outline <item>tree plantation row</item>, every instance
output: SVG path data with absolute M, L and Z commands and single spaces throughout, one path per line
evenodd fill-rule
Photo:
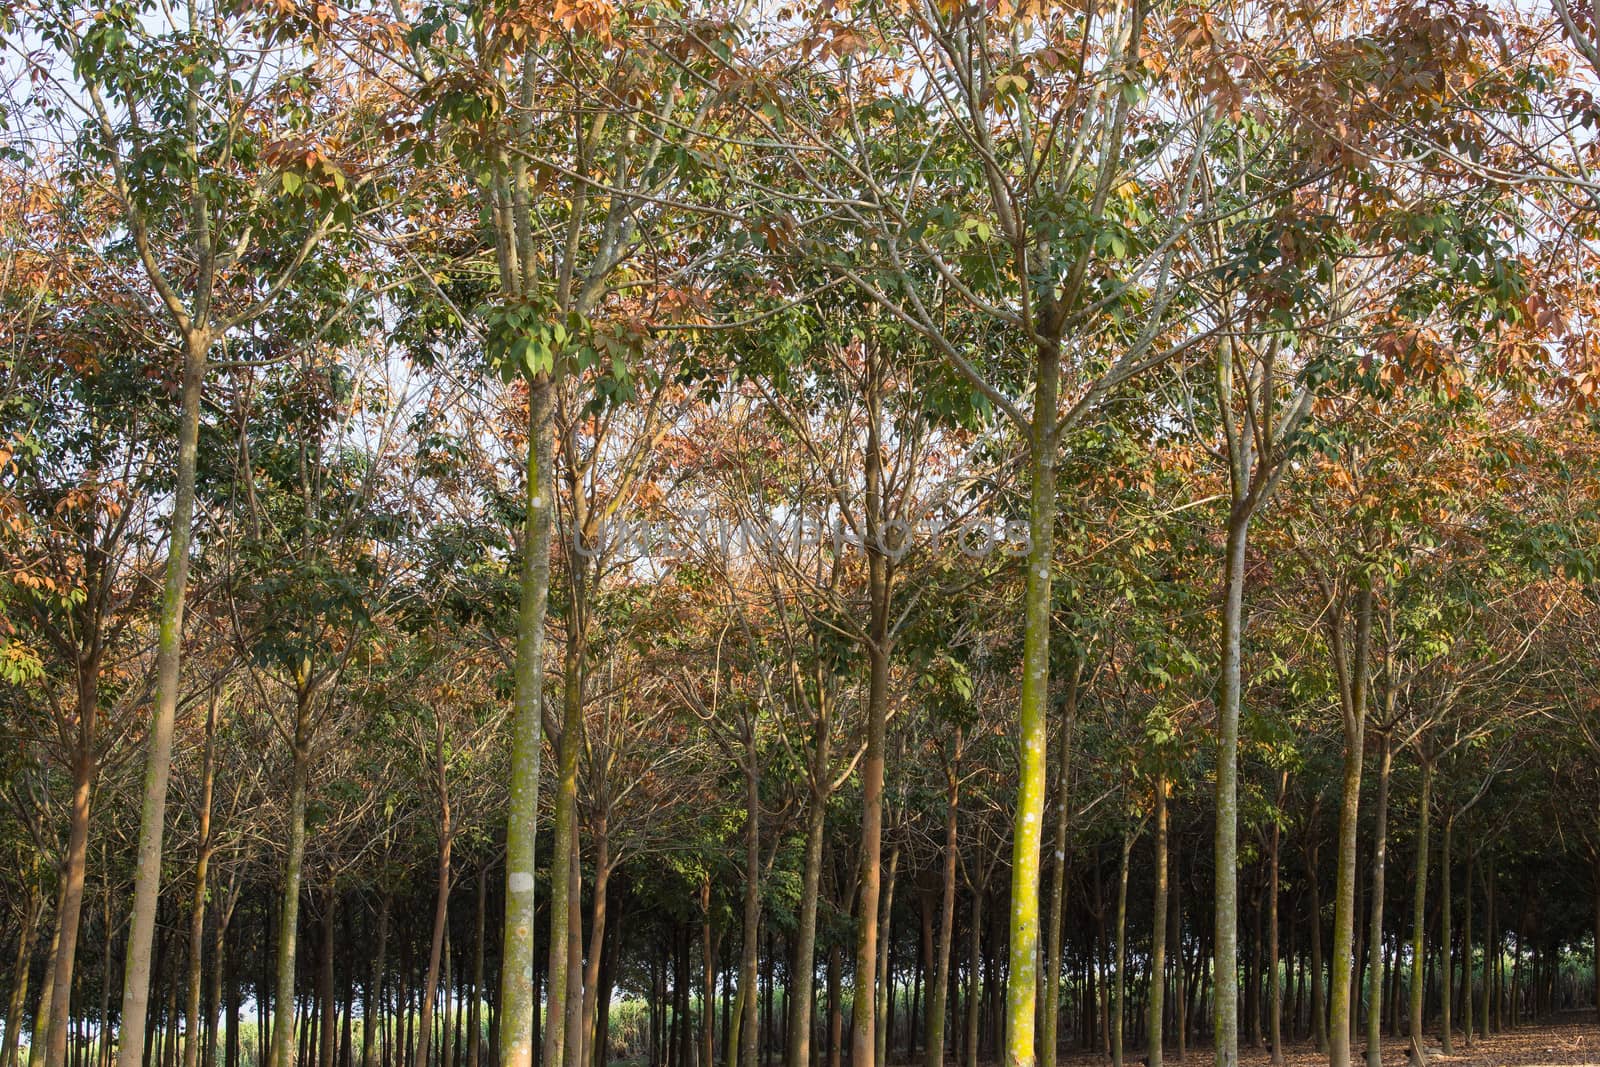
M 0 947 L 1 1067 L 863 1067 L 1211 1060 L 1312 1048 L 1333 1067 L 1458 1055 L 1491 1034 L 1600 1012 L 1600 424 L 1595 415 L 1600 31 L 1588 6 L 1429 0 L 833 0 L 823 3 L 446 0 L 14 0 L 0 11 Z

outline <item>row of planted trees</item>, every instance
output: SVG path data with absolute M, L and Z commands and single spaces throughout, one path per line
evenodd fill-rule
M 1582 13 L 1403 5 L 1392 11 L 940 3 L 735 12 L 691 5 L 205 5 L 24 3 L 0 20 L 16 90 L 5 102 L 0 677 L 6 716 L 6 1058 L 47 1066 L 210 1062 L 579 1065 L 641 1050 L 655 1063 L 1044 1061 L 1077 1044 L 1123 1057 L 1204 1041 L 1219 1064 L 1307 1031 L 1337 1067 L 1403 1031 L 1414 1063 L 1462 1036 L 1594 1002 L 1600 737 L 1594 710 L 1595 455 L 1586 148 L 1544 134 L 1593 122 L 1581 75 L 1599 56 Z

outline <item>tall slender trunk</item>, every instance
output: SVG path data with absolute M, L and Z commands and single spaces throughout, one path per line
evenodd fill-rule
M 72 984 L 87 868 L 87 855 L 91 799 L 98 770 L 96 731 L 100 653 L 96 649 L 83 657 L 77 665 L 76 711 L 78 731 L 72 753 L 72 788 L 67 849 L 61 867 L 61 888 L 57 915 L 58 935 L 51 974 L 53 1012 L 49 1016 L 44 1062 L 47 1067 L 67 1067 Z
M 1056 804 L 1057 812 L 1053 844 L 1052 878 L 1044 967 L 1044 1003 L 1040 1017 L 1039 1056 L 1041 1067 L 1055 1067 L 1059 1042 L 1060 986 L 1065 888 L 1068 867 L 1066 851 L 1069 825 L 1071 780 L 1070 769 L 1072 734 L 1075 723 L 1079 684 L 1083 666 L 1081 657 L 1074 656 L 1065 698 L 1066 704 L 1063 720 L 1061 755 L 1058 760 Z
M 831 742 L 832 718 L 827 695 L 818 692 L 819 707 L 812 758 L 810 803 L 807 813 L 806 838 L 799 917 L 795 937 L 794 963 L 788 999 L 789 1013 L 786 1063 L 795 1067 L 808 1067 L 814 1007 L 815 950 L 826 811 L 832 768 Z
M 882 374 L 881 355 L 873 345 L 865 393 L 867 440 L 864 458 L 866 548 L 869 594 L 868 630 L 864 645 L 869 667 L 866 746 L 862 766 L 861 866 L 852 1015 L 851 1067 L 882 1067 L 877 1058 L 875 980 L 879 973 L 879 911 L 886 725 L 888 702 L 890 621 L 889 608 L 891 578 L 884 531 L 880 402 Z
M 1269 869 L 1267 911 L 1268 938 L 1267 949 L 1267 966 L 1269 970 L 1269 998 L 1271 1062 L 1274 1066 L 1284 1063 L 1283 1046 L 1283 982 L 1280 970 L 1280 926 L 1279 917 L 1281 824 L 1275 812 L 1269 840 Z M 1280 774 L 1276 808 L 1279 813 L 1283 810 L 1289 773 L 1285 771 Z
M 224 978 L 232 972 L 232 963 L 226 953 L 228 932 L 239 895 L 238 871 L 236 867 L 229 877 L 229 887 L 215 917 L 210 978 L 210 992 L 207 998 L 206 1013 L 208 1024 L 208 1035 L 201 1061 L 202 1067 L 216 1067 L 216 1055 L 222 1024 L 218 1017 L 223 1008 Z
M 567 1005 L 574 992 L 570 984 L 582 977 L 572 971 L 570 945 L 571 910 L 581 905 L 573 897 L 570 870 L 577 833 L 577 784 L 579 757 L 581 753 L 584 620 L 582 616 L 584 572 L 580 560 L 574 559 L 571 575 L 573 609 L 568 624 L 567 644 L 563 657 L 563 708 L 554 811 L 554 850 L 551 863 L 551 919 L 543 1054 L 540 1063 L 546 1067 L 571 1067 L 567 1059 L 567 1044 L 576 1038 L 567 1031 Z
M 298 694 L 291 775 L 288 851 L 285 861 L 279 917 L 274 1003 L 272 1067 L 294 1067 L 296 1049 L 295 1030 L 295 965 L 301 880 L 306 838 L 306 811 L 309 765 L 310 690 L 304 689 Z
M 1146 1012 L 1147 1016 L 1146 1067 L 1163 1067 L 1163 1030 L 1165 1019 L 1165 995 L 1168 930 L 1168 780 L 1163 772 L 1156 777 L 1155 792 L 1154 884 L 1152 888 L 1153 908 L 1149 985 Z
M 1045 805 L 1048 728 L 1049 649 L 1054 528 L 1057 490 L 1057 412 L 1061 355 L 1058 341 L 1039 345 L 1036 355 L 1035 398 L 1029 446 L 1030 475 L 1029 546 L 1023 608 L 1022 677 L 1018 712 L 1019 780 L 1013 831 L 1008 980 L 1006 988 L 1005 1067 L 1034 1067 L 1038 977 L 1040 847 Z
M 1234 475 L 1225 544 L 1221 663 L 1218 686 L 1218 746 L 1215 797 L 1216 822 L 1214 836 L 1215 898 L 1215 929 L 1213 937 L 1215 995 L 1213 1012 L 1215 1067 L 1237 1067 L 1238 1063 L 1238 792 L 1238 747 L 1242 678 L 1241 670 L 1244 617 L 1243 596 L 1250 515 L 1247 480 Z
M 1415 1067 L 1422 1067 L 1428 1062 L 1423 1043 L 1423 1015 L 1425 986 L 1424 973 L 1426 921 L 1425 903 L 1428 868 L 1433 772 L 1432 759 L 1424 753 L 1421 759 L 1421 777 L 1413 886 L 1411 978 L 1409 992 L 1409 1062 Z
M 585 1054 L 585 1036 L 582 1025 L 584 998 L 582 982 L 584 974 L 582 918 L 582 875 L 578 820 L 575 811 L 570 826 L 571 837 L 567 854 L 568 874 L 567 882 L 570 905 L 567 911 L 567 956 L 566 965 L 568 977 L 562 1024 L 565 1031 L 564 1057 L 562 1061 L 564 1067 L 582 1067 Z
M 1387 843 L 1387 823 L 1393 752 L 1392 737 L 1386 732 L 1379 737 L 1379 767 L 1376 800 L 1368 942 L 1370 982 L 1371 992 L 1366 1019 L 1366 1067 L 1381 1067 L 1382 1044 L 1380 1031 L 1382 1019 L 1383 932 Z
M 952 941 L 953 936 L 958 848 L 959 778 L 954 763 L 946 766 L 946 810 L 940 910 L 933 978 L 926 1009 L 925 1067 L 943 1067 Z M 954 745 L 959 750 L 961 739 L 958 731 Z M 806 1067 L 802 1061 L 795 1067 Z M 1053 1040 L 1047 1047 L 1053 1050 Z
M 471 986 L 471 998 L 468 1005 L 466 1020 L 467 1025 L 465 1067 L 480 1067 L 483 1038 L 483 1005 L 486 993 L 485 986 L 486 915 L 487 907 L 487 866 L 479 866 L 476 881 L 474 935 Z
M 585 968 L 582 1027 L 584 1047 L 592 1052 L 596 1051 L 597 1021 L 600 999 L 601 966 L 603 962 L 608 919 L 607 903 L 610 869 L 608 821 L 603 809 L 596 817 L 593 835 L 595 850 L 594 882 L 592 894 L 588 957 Z
M 702 877 L 700 900 L 702 916 L 702 975 L 701 1018 L 702 1028 L 701 1067 L 714 1067 L 715 1039 L 715 962 L 717 954 L 717 938 L 714 930 L 711 895 L 711 881 L 709 870 Z M 790 1061 L 804 1067 L 809 1067 L 809 1060 L 799 1061 Z
M 1323 952 L 1322 902 L 1320 878 L 1319 847 L 1314 842 L 1307 851 L 1307 882 L 1311 907 L 1310 954 L 1311 973 L 1310 982 L 1311 1031 L 1314 1046 L 1319 1053 L 1327 1050 L 1327 1006 L 1324 985 L 1325 964 Z M 1311 822 L 1315 822 L 1316 805 Z
M 843 950 L 838 941 L 833 939 L 829 947 L 827 978 L 828 1048 L 827 1067 L 841 1067 L 843 1059 L 843 1024 L 841 971 L 843 966 Z
M 1353 1019 L 1352 1000 L 1353 941 L 1356 919 L 1357 837 L 1368 684 L 1367 672 L 1370 649 L 1373 596 L 1370 580 L 1362 579 L 1357 596 L 1355 650 L 1346 648 L 1343 621 L 1337 612 L 1330 625 L 1339 673 L 1344 739 L 1343 775 L 1339 817 L 1329 1020 L 1329 1067 L 1350 1067 Z
M 444 731 L 442 722 L 436 720 L 435 743 L 435 775 L 440 805 L 439 849 L 436 871 L 435 898 L 432 919 L 428 961 L 420 998 L 418 1028 L 419 1035 L 413 1067 L 428 1067 L 433 1027 L 434 1005 L 438 989 L 447 928 L 454 830 L 449 794 L 445 788 L 444 751 Z
M 1465 1047 L 1472 1048 L 1474 1039 L 1473 992 L 1473 922 L 1472 918 L 1473 896 L 1472 880 L 1474 860 L 1474 854 L 1469 851 L 1464 870 L 1463 889 L 1462 944 L 1461 952 L 1462 962 L 1462 1024 Z
M 548 602 L 552 519 L 556 487 L 551 425 L 556 384 L 552 371 L 532 375 L 528 381 L 528 439 L 522 502 L 523 534 L 515 660 L 509 802 L 507 813 L 506 882 L 499 996 L 494 999 L 494 1057 L 502 1067 L 533 1067 L 535 1034 L 540 1028 L 540 1001 L 535 985 L 535 850 L 542 739 L 543 661 Z M 500 150 L 489 159 L 488 178 L 481 186 L 484 205 L 493 221 L 500 298 L 507 303 L 528 301 L 543 281 L 534 251 L 539 236 L 533 222 L 534 182 L 525 157 Z M 515 136 L 520 144 L 533 134 L 535 97 L 540 79 L 535 52 L 523 54 L 516 87 Z M 546 1067 L 557 1067 L 557 1060 L 545 1057 Z
M 392 891 L 386 887 L 381 894 L 377 913 L 375 945 L 368 986 L 363 999 L 362 1038 L 362 1067 L 379 1067 L 379 1051 L 376 1027 L 383 1012 L 384 999 L 383 995 L 392 898 Z
M 183 1067 L 197 1067 L 199 1059 L 199 1044 L 202 1039 L 200 1021 L 204 930 L 206 910 L 208 868 L 212 852 L 211 815 L 214 780 L 216 707 L 218 696 L 214 690 L 208 701 L 202 769 L 198 851 L 194 871 L 194 884 L 190 920 L 189 969 L 185 1016 L 187 1024 L 183 1054 Z
M 987 885 L 975 882 L 972 886 L 972 897 L 968 941 L 968 985 L 966 995 L 965 1033 L 963 1051 L 963 1067 L 977 1067 L 979 1056 L 979 1015 L 981 996 L 982 951 L 981 947 L 984 916 L 983 900 Z
M 1110 1022 L 1111 1056 L 1114 1067 L 1123 1067 L 1126 979 L 1125 973 L 1127 957 L 1126 935 L 1127 929 L 1127 896 L 1130 860 L 1135 834 L 1131 828 L 1124 828 L 1120 856 L 1115 926 L 1115 957 Z
M 1171 927 L 1170 943 L 1174 952 L 1174 990 L 1176 994 L 1176 1008 L 1174 1026 L 1177 1045 L 1177 1061 L 1182 1062 L 1186 1059 L 1188 1030 L 1190 1014 L 1189 1007 L 1190 999 L 1186 982 L 1186 960 L 1183 948 L 1182 891 L 1181 858 L 1175 853 L 1171 860 L 1175 874 L 1170 878 L 1171 900 L 1169 916 Z
M 135 886 L 125 958 L 118 1067 L 140 1067 L 148 1007 L 152 949 L 159 898 L 163 834 L 176 709 L 179 695 L 182 630 L 187 586 L 198 449 L 200 399 L 211 336 L 203 324 L 184 331 L 184 357 L 175 487 L 157 645 L 156 693 L 149 730 L 135 866 Z M 191 110 L 198 106 L 195 75 L 188 97 Z
M 755 987 L 757 976 L 760 923 L 760 780 L 754 721 L 747 721 L 744 760 L 744 773 L 746 792 L 745 889 L 743 905 L 742 936 L 738 999 L 738 1041 L 736 1047 L 730 1039 L 730 1057 L 733 1067 L 756 1067 L 758 1048 L 758 1004 Z M 854 1010 L 862 1012 L 858 1001 Z
M 44 896 L 36 882 L 29 878 L 10 985 L 3 1042 L 0 1046 L 0 1067 L 17 1067 L 21 1031 L 26 1010 L 29 980 L 38 927 L 44 909 Z
M 319 950 L 319 974 L 317 985 L 321 1003 L 318 1009 L 319 1040 L 317 1047 L 317 1060 L 319 1067 L 334 1067 L 335 1041 L 337 1030 L 337 1011 L 334 976 L 335 928 L 334 918 L 338 899 L 336 891 L 331 885 L 327 888 L 322 917 Z
M 1496 920 L 1494 886 L 1495 882 L 1493 864 L 1489 863 L 1482 869 L 1485 897 L 1484 953 L 1481 1032 L 1486 1036 L 1499 1030 L 1499 992 L 1497 983 L 1500 947 L 1496 929 Z
M 891 850 L 880 906 L 878 929 L 878 972 L 876 984 L 876 1001 L 874 1037 L 874 1063 L 886 1064 L 893 1007 L 892 1000 L 893 978 L 890 955 L 892 906 L 900 852 L 898 841 Z
M 1453 1025 L 1451 1014 L 1455 1006 L 1455 958 L 1451 951 L 1454 932 L 1451 928 L 1450 899 L 1455 890 L 1450 883 L 1450 847 L 1456 820 L 1452 818 L 1445 820 L 1443 845 L 1439 859 L 1439 948 L 1444 954 L 1443 965 L 1438 974 L 1443 984 L 1440 988 L 1439 1003 L 1439 1048 L 1447 1057 L 1455 1054 L 1455 1043 L 1450 1032 Z

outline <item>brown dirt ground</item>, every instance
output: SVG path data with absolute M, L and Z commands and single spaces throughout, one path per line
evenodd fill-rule
M 1546 1023 L 1476 1040 L 1471 1049 L 1464 1048 L 1458 1035 L 1454 1054 L 1446 1057 L 1438 1052 L 1436 1038 L 1429 1041 L 1430 1062 L 1451 1067 L 1587 1067 L 1600 1064 L 1600 1027 L 1592 1011 L 1559 1017 Z M 1319 1067 L 1327 1062 L 1325 1054 L 1318 1054 L 1310 1044 L 1298 1044 L 1285 1049 L 1288 1067 Z M 1385 1041 L 1383 1062 L 1399 1067 L 1407 1063 L 1407 1041 L 1403 1039 Z M 1064 1055 L 1058 1062 L 1062 1064 L 1103 1067 L 1110 1061 L 1099 1055 Z M 1240 1050 L 1242 1067 L 1264 1067 L 1271 1061 L 1267 1052 L 1245 1048 Z M 1190 1046 L 1185 1067 L 1206 1067 L 1211 1061 L 1210 1048 Z M 1364 1042 L 1358 1040 L 1352 1052 L 1357 1066 L 1363 1063 Z M 1127 1067 L 1137 1067 L 1142 1062 L 1143 1052 L 1131 1052 L 1126 1059 Z M 1166 1061 L 1170 1066 L 1178 1063 L 1169 1050 Z

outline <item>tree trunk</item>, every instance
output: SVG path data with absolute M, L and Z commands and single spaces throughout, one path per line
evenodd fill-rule
M 221 1028 L 218 1016 L 223 1004 L 225 974 L 231 974 L 232 966 L 226 953 L 227 935 L 239 893 L 238 872 L 236 868 L 230 878 L 229 888 L 224 901 L 216 913 L 210 980 L 210 993 L 207 999 L 206 1015 L 210 1025 L 202 1059 L 202 1067 L 215 1067 L 217 1046 Z
M 1411 903 L 1411 981 L 1409 1010 L 1410 1020 L 1410 1063 L 1415 1067 L 1424 1067 L 1429 1056 L 1422 1046 L 1422 1013 L 1423 995 L 1427 988 L 1423 964 L 1427 956 L 1428 831 L 1431 823 L 1430 810 L 1433 803 L 1433 761 L 1425 756 L 1422 760 L 1422 790 L 1417 802 L 1417 857 L 1412 880 Z
M 1310 949 L 1311 956 L 1310 997 L 1311 1031 L 1314 1046 L 1319 1053 L 1327 1051 L 1327 1007 L 1324 984 L 1325 963 L 1323 953 L 1322 903 L 1318 857 L 1320 849 L 1314 844 L 1307 850 L 1307 880 L 1311 910 Z
M 319 1042 L 317 1048 L 319 1067 L 334 1067 L 335 1041 L 337 1030 L 337 1012 L 334 977 L 334 921 L 337 898 L 335 890 L 329 886 L 323 911 L 320 945 L 318 990 L 322 996 L 319 1011 Z
M 972 897 L 968 945 L 968 984 L 966 999 L 965 1033 L 963 1053 L 963 1067 L 977 1067 L 979 1055 L 979 1020 L 982 956 L 981 946 L 984 915 L 983 901 L 986 885 L 974 883 L 972 887 Z
M 794 965 L 790 983 L 788 1032 L 786 1063 L 792 1067 L 808 1067 L 811 1061 L 810 1046 L 815 993 L 814 986 L 816 930 L 827 802 L 832 771 L 831 742 L 831 715 L 826 694 L 818 693 L 819 707 L 811 769 L 811 801 L 807 814 L 806 839 L 799 918 L 795 936 Z M 709 1050 L 705 1062 L 710 1063 Z
M 1147 1014 L 1146 1067 L 1162 1067 L 1165 1014 L 1166 968 L 1168 936 L 1168 782 L 1165 773 L 1158 775 L 1155 785 L 1155 818 L 1153 906 L 1152 937 Z
M 53 1009 L 48 1018 L 44 1062 L 47 1067 L 67 1067 L 72 985 L 87 866 L 87 855 L 91 799 L 98 770 L 96 731 L 99 665 L 99 651 L 92 651 L 77 664 L 76 710 L 78 731 L 72 753 L 72 788 L 67 849 L 61 867 L 61 885 L 57 915 L 58 932 L 51 976 Z
M 1215 975 L 1214 1038 L 1216 1067 L 1238 1067 L 1238 844 L 1238 743 L 1242 677 L 1241 667 L 1244 620 L 1243 595 L 1250 514 L 1246 483 L 1235 476 L 1226 534 L 1221 662 L 1218 687 L 1218 746 L 1215 795 L 1216 820 L 1214 845 L 1215 893 L 1214 971 Z
M 1052 879 L 1044 967 L 1044 1003 L 1040 1017 L 1039 1056 L 1041 1067 L 1055 1067 L 1057 1055 L 1060 1006 L 1060 990 L 1065 884 L 1068 868 L 1066 851 L 1069 825 L 1071 784 L 1070 765 L 1072 739 L 1082 667 L 1082 659 L 1075 655 L 1065 696 L 1066 704 L 1063 719 L 1061 754 L 1058 760 L 1056 801 L 1057 815 L 1053 845 Z M 929 1067 L 941 1067 L 940 1063 L 930 1062 Z
M 0 1067 L 17 1067 L 20 1033 L 26 1008 L 29 979 L 38 926 L 42 917 L 44 896 L 30 876 L 28 881 L 27 895 L 19 932 L 17 949 L 10 985 L 3 1042 L 0 1046 Z
M 1131 851 L 1136 836 L 1132 828 L 1124 828 L 1120 856 L 1115 935 L 1115 957 L 1110 1022 L 1111 1056 L 1114 1067 L 1123 1067 L 1126 980 L 1125 971 L 1127 955 L 1126 937 L 1127 923 L 1127 895 Z
M 702 981 L 701 1018 L 702 1028 L 701 1067 L 715 1067 L 715 1017 L 713 1009 L 715 1004 L 715 963 L 718 948 L 713 923 L 710 874 L 708 870 L 702 877 L 700 900 L 702 916 Z M 801 1061 L 801 1067 L 808 1067 L 808 1061 Z
M 571 967 L 571 910 L 581 905 L 573 896 L 570 871 L 577 840 L 577 781 L 581 749 L 584 621 L 583 616 L 582 567 L 571 567 L 572 609 L 563 661 L 563 707 L 554 811 L 554 851 L 551 863 L 551 920 L 543 1055 L 540 1062 L 545 1067 L 572 1067 L 566 1046 L 577 1037 L 567 1032 L 567 1006 L 576 991 L 569 986 L 582 978 Z
M 454 829 L 448 793 L 444 791 L 443 726 L 436 726 L 435 765 L 436 782 L 440 789 L 440 837 L 436 873 L 435 898 L 432 919 L 428 961 L 420 997 L 417 1048 L 412 1067 L 428 1067 L 433 1026 L 434 1006 L 438 989 L 447 928 Z
M 892 998 L 893 976 L 890 957 L 892 908 L 900 848 L 897 843 L 891 850 L 880 906 L 877 959 L 879 968 L 876 985 L 876 1001 L 874 1037 L 874 1062 L 881 1065 L 886 1064 L 893 1009 Z
M 515 659 L 509 804 L 507 810 L 505 919 L 503 924 L 497 1042 L 502 1067 L 534 1067 L 533 1042 L 541 1007 L 534 988 L 535 950 L 535 848 L 542 738 L 543 651 L 549 589 L 552 497 L 554 489 L 553 448 L 549 431 L 554 385 L 542 374 L 529 385 L 529 435 L 523 503 L 523 540 Z M 524 56 L 524 96 L 531 96 L 534 59 Z
M 1366 1020 L 1366 1067 L 1381 1067 L 1381 1037 L 1383 976 L 1383 934 L 1389 789 L 1392 776 L 1392 739 L 1386 731 L 1380 736 L 1378 780 L 1375 807 L 1374 847 L 1370 890 L 1368 948 L 1371 993 Z
M 156 695 L 149 729 L 135 867 L 135 886 L 125 958 L 118 1067 L 140 1067 L 148 1009 L 152 946 L 159 900 L 163 834 L 176 709 L 179 697 L 182 632 L 187 583 L 197 464 L 200 404 L 206 361 L 211 341 L 209 330 L 203 325 L 183 330 L 184 360 L 175 486 L 157 646 Z M 191 87 L 190 106 L 196 105 Z
M 862 804 L 861 863 L 852 1018 L 851 1067 L 882 1067 L 878 1057 L 875 981 L 880 972 L 878 953 L 885 744 L 890 658 L 890 624 L 889 609 L 891 574 L 884 547 L 880 423 L 878 405 L 882 369 L 874 358 L 866 391 L 868 440 L 865 455 L 865 476 L 869 609 L 868 632 L 864 647 L 869 666 L 866 746 L 862 767 Z
M 217 695 L 214 690 L 208 701 L 204 743 L 198 835 L 198 851 L 194 872 L 194 884 L 190 921 L 189 970 L 185 1014 L 187 1029 L 183 1051 L 183 1067 L 197 1067 L 201 1040 L 200 1005 L 202 987 L 203 943 L 206 906 L 208 868 L 212 850 L 210 826 L 214 778 L 215 736 Z
M 832 941 L 829 948 L 827 979 L 828 1047 L 827 1067 L 841 1067 L 843 1056 L 842 978 L 843 954 L 842 949 L 838 941 Z
M 610 868 L 607 818 L 603 812 L 598 815 L 593 833 L 596 851 L 595 869 L 589 938 L 589 957 L 586 963 L 583 1002 L 582 1032 L 584 1045 L 592 1054 L 596 1052 L 596 1042 L 601 973 L 607 929 L 607 903 Z
M 1339 818 L 1329 1029 L 1329 1067 L 1350 1067 L 1351 1056 L 1353 943 L 1356 911 L 1357 837 L 1367 691 L 1367 667 L 1370 648 L 1373 595 L 1369 580 L 1361 581 L 1356 608 L 1357 623 L 1353 658 L 1344 647 L 1343 620 L 1336 615 L 1331 625 L 1339 668 L 1344 740 L 1343 778 Z
M 362 1029 L 363 1067 L 379 1067 L 379 1053 L 376 1029 L 383 1011 L 384 1000 L 383 996 L 392 894 L 386 886 L 380 897 L 376 926 L 376 941 L 368 987 L 364 995 Z
M 1442 982 L 1440 999 L 1441 1019 L 1440 1025 L 1441 1051 L 1446 1055 L 1453 1055 L 1452 1018 L 1454 983 L 1452 949 L 1452 922 L 1451 905 L 1452 888 L 1450 871 L 1453 820 L 1447 820 L 1443 832 L 1441 866 L 1440 927 L 1439 942 L 1443 955 L 1440 977 Z
M 1030 469 L 1029 546 L 1024 597 L 1022 672 L 1018 717 L 1019 785 L 1013 828 L 1009 963 L 1006 991 L 1005 1067 L 1034 1067 L 1038 974 L 1040 846 L 1045 804 L 1053 542 L 1057 489 L 1057 446 L 1056 427 L 1061 353 L 1058 342 L 1038 345 L 1033 416 L 1030 432 Z
M 1275 813 L 1269 841 L 1269 869 L 1267 909 L 1268 942 L 1267 947 L 1267 965 L 1269 973 L 1269 1024 L 1271 1048 L 1271 1063 L 1276 1067 L 1284 1063 L 1283 1046 L 1283 982 L 1280 970 L 1280 924 L 1279 920 L 1281 817 Z M 1278 812 L 1283 810 L 1289 773 L 1285 770 L 1280 776 L 1276 807 Z
M 289 843 L 284 871 L 276 957 L 276 988 L 274 1003 L 272 1067 L 294 1067 L 296 1047 L 295 1036 L 295 966 L 301 875 L 306 839 L 306 810 L 309 763 L 309 741 L 306 734 L 309 723 L 309 693 L 301 692 L 299 701 L 291 777 Z
M 582 1067 L 585 1055 L 584 1032 L 582 1027 L 584 992 L 581 984 L 584 972 L 582 918 L 582 875 L 578 820 L 575 813 L 570 825 L 571 838 L 567 854 L 568 874 L 567 882 L 570 905 L 567 911 L 567 965 L 568 980 L 562 1023 L 565 1033 L 563 1067 Z
M 928 995 L 926 1008 L 925 1067 L 943 1067 L 952 941 L 954 933 L 954 914 L 958 849 L 959 779 L 953 764 L 946 767 L 946 810 L 940 910 L 936 952 L 931 988 Z M 1046 1043 L 1047 1055 L 1053 1057 L 1055 1044 L 1053 1040 Z M 960 747 L 960 732 L 956 736 L 956 748 Z M 1059 939 L 1055 958 L 1059 959 Z
M 755 989 L 757 974 L 760 925 L 760 827 L 759 766 L 755 740 L 755 722 L 749 721 L 747 728 L 744 774 L 746 791 L 745 891 L 743 905 L 742 937 L 738 1000 L 739 1040 L 736 1049 L 730 1044 L 734 1067 L 756 1067 L 758 1048 L 758 1004 Z M 862 1011 L 858 1002 L 855 1011 Z

